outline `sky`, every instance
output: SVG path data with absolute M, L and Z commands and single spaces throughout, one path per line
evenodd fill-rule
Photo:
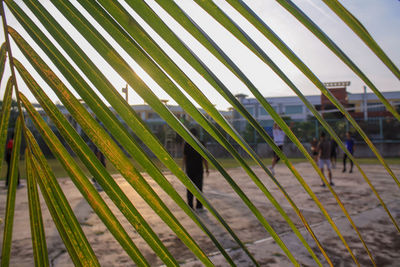
M 290 14 L 274 0 L 251 0 L 246 2 L 253 10 L 310 68 L 323 82 L 350 81 L 349 92 L 356 93 L 362 92 L 364 84 L 352 71 Z M 381 91 L 400 91 L 400 82 L 367 47 L 321 0 L 294 0 L 293 2 L 301 8 L 359 67 Z M 192 1 L 184 0 L 175 0 L 179 5 L 208 34 L 241 69 L 265 97 L 294 95 L 290 88 L 267 66 Z M 400 0 L 341 0 L 340 2 L 364 25 L 372 36 L 396 65 L 400 68 Z M 223 0 L 215 0 L 216 4 L 250 35 L 263 50 L 287 75 L 305 95 L 319 94 L 319 90 L 263 36 Z M 203 60 L 233 94 L 243 93 L 252 96 L 246 87 L 152 0 L 145 0 L 178 36 Z M 151 29 L 145 23 L 140 17 L 125 5 L 127 9 L 202 91 L 220 110 L 227 110 L 230 106 L 221 96 Z M 48 1 L 41 1 L 46 8 L 66 29 L 78 44 L 102 70 L 119 91 L 125 86 L 125 82 L 63 17 Z M 159 98 L 169 100 L 168 104 L 176 104 L 131 58 L 104 32 L 106 38 Z M 40 51 L 29 38 L 10 13 L 6 11 L 8 23 L 20 32 L 31 44 L 36 49 Z M 133 88 L 129 88 L 129 104 L 144 104 L 143 100 L 135 93 Z M 16 45 L 12 44 L 13 53 L 28 69 L 32 73 L 36 73 L 23 58 Z M 34 75 L 38 82 L 53 100 L 57 102 L 57 97 L 38 75 Z M 36 102 L 19 78 L 20 89 L 32 102 Z M 0 92 L 2 98 L 7 79 L 3 77 Z M 76 1 L 71 1 L 85 16 L 89 17 Z M 29 14 L 29 10 L 23 5 L 22 1 L 17 1 L 24 10 Z M 4 35 L 1 34 L 0 41 L 4 43 Z M 45 54 L 39 52 L 47 62 Z M 9 75 L 8 69 L 4 75 Z

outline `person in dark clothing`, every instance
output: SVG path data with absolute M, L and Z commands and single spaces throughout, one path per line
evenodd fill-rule
M 330 160 L 331 150 L 331 142 L 328 140 L 326 140 L 325 134 L 323 131 L 320 136 L 320 142 L 319 142 L 317 147 L 318 155 L 318 164 L 320 169 L 323 174 L 324 172 L 324 166 L 325 164 L 327 168 L 330 185 L 334 185 L 333 180 L 332 182 L 331 164 Z M 323 184 L 322 182 L 321 186 L 325 186 L 324 182 Z
M 101 163 L 106 169 L 106 160 L 104 155 L 93 142 L 89 141 L 88 145 Z M 93 176 L 92 181 L 96 189 L 100 192 L 104 191 L 103 190 L 102 188 L 95 178 Z
M 312 157 L 317 163 L 318 159 L 318 150 L 317 152 L 318 141 L 316 137 L 315 136 L 311 142 L 310 141 L 311 151 Z
M 11 160 L 12 152 L 14 144 L 13 135 L 9 140 L 6 145 L 6 155 L 5 159 L 7 163 L 7 167 L 6 184 L 5 182 L 6 187 L 8 187 L 9 181 L 11 177 L 9 177 L 11 173 L 10 172 L 10 167 L 11 169 L 10 163 L 11 165 Z M 18 171 L 18 180 L 17 184 L 19 188 L 20 185 L 20 176 Z
M 354 140 L 351 136 L 350 132 L 346 132 L 346 136 L 345 145 L 348 151 L 349 151 L 352 156 L 355 150 Z M 343 168 L 342 172 L 346 172 L 346 161 L 348 157 L 346 153 L 344 153 L 343 158 Z M 350 165 L 350 169 L 349 173 L 352 173 L 353 169 L 353 163 L 351 159 L 349 157 Z
M 105 168 L 106 166 L 106 160 L 104 155 L 97 147 L 96 145 L 93 150 L 93 152 L 94 152 L 96 156 L 102 164 Z
M 284 132 L 279 126 L 277 123 L 274 123 L 273 128 L 273 138 L 275 143 L 281 151 L 283 148 L 285 137 L 286 136 Z M 281 159 L 275 151 L 273 151 L 273 156 L 272 163 L 269 169 L 271 170 L 272 175 L 275 175 L 275 170 L 274 168 L 279 161 Z
M 333 170 L 334 169 L 336 168 L 337 154 L 337 148 L 338 146 L 335 140 L 331 138 L 331 153 L 330 157 L 332 165 Z
M 207 161 L 192 147 L 187 143 L 185 143 L 183 153 L 183 167 L 185 170 L 187 175 L 198 188 L 202 192 L 203 180 L 203 173 L 204 171 L 203 166 L 205 167 L 207 176 L 209 174 L 208 165 Z M 187 197 L 188 205 L 193 209 L 193 194 L 187 189 Z M 200 201 L 196 199 L 196 209 L 200 210 L 204 209 Z M 197 130 L 193 128 L 189 131 L 197 138 Z

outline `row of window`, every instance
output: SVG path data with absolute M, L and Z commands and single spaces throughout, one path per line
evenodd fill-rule
M 289 114 L 287 115 L 294 114 L 303 114 L 304 110 L 302 105 L 285 105 L 284 107 L 283 105 L 283 110 L 278 110 L 278 106 L 272 106 L 276 112 L 277 111 L 279 113 L 283 112 L 285 114 Z M 384 105 L 382 103 L 378 102 L 369 102 L 367 103 L 368 109 L 368 111 L 374 112 L 379 111 L 385 111 L 386 109 Z M 258 117 L 259 116 L 267 116 L 269 115 L 267 111 L 262 107 L 259 107 Z M 247 111 L 253 116 L 255 116 L 255 107 L 253 106 L 246 106 Z M 400 105 L 400 102 L 395 104 Z
M 373 112 L 381 111 L 385 111 L 386 109 L 384 105 L 382 103 L 378 102 L 368 102 L 367 105 L 368 111 Z
M 301 105 L 287 105 L 283 107 L 283 112 L 286 114 L 302 114 L 303 112 L 303 106 Z M 259 107 L 259 110 L 258 115 L 261 116 L 267 116 L 269 115 L 267 111 L 262 107 Z M 255 116 L 255 107 L 249 106 L 246 107 L 246 108 L 249 113 L 254 116 Z M 272 106 L 276 112 L 277 111 L 279 113 L 278 109 L 276 106 Z

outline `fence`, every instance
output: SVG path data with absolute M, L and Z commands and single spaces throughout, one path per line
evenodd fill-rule
M 375 145 L 383 157 L 400 157 L 400 122 L 392 118 L 370 118 L 369 120 L 355 119 L 358 124 Z M 325 119 L 342 141 L 345 140 L 345 133 L 349 131 L 356 142 L 357 149 L 355 153 L 357 157 L 374 157 L 374 155 L 368 146 L 357 132 L 346 119 Z M 291 125 L 292 131 L 308 150 L 310 149 L 310 142 L 314 137 L 318 138 L 321 132 L 326 131 L 318 121 L 314 119 L 310 119 L 305 121 L 287 121 L 288 125 Z M 269 146 L 249 124 L 244 131 L 239 132 L 259 156 L 264 157 L 271 157 L 273 152 Z M 208 135 L 202 131 L 201 138 L 207 145 L 207 149 L 217 157 L 230 157 L 226 150 Z M 304 157 L 296 146 L 287 140 L 284 149 L 284 153 L 290 157 Z M 226 136 L 233 146 L 235 146 L 244 157 L 249 156 L 228 136 Z M 265 129 L 272 138 L 272 127 L 265 127 Z M 339 148 L 339 157 L 343 153 Z
M 383 156 L 392 157 L 400 156 L 400 122 L 392 118 L 378 118 L 374 119 L 370 118 L 368 121 L 360 120 L 356 120 L 360 127 L 364 130 L 367 135 L 375 144 Z M 294 133 L 307 149 L 309 147 L 309 143 L 314 137 L 318 137 L 321 132 L 325 130 L 317 120 L 311 119 L 304 121 L 287 121 L 291 126 Z M 154 133 L 165 146 L 168 151 L 175 157 L 181 157 L 183 140 L 165 124 L 157 128 L 151 127 Z M 373 156 L 368 147 L 362 139 L 345 119 L 326 119 L 327 123 L 331 126 L 339 137 L 343 140 L 346 132 L 350 131 L 357 144 L 359 154 L 365 157 Z M 272 150 L 253 128 L 249 126 L 240 133 L 255 151 L 262 157 L 268 157 L 272 155 Z M 228 153 L 210 136 L 200 128 L 200 138 L 206 145 L 209 150 L 217 157 L 229 157 Z M 51 153 L 36 130 L 32 128 L 33 133 L 46 156 L 51 157 Z M 288 156 L 297 157 L 302 155 L 288 140 L 285 149 Z M 246 155 L 233 139 L 226 135 L 226 137 L 238 150 L 244 157 Z M 67 148 L 70 150 L 56 129 L 52 127 L 54 131 Z M 265 130 L 272 136 L 272 127 L 265 127 Z M 142 148 L 151 156 L 153 156 L 151 152 L 145 147 Z M 173 133 L 174 138 L 166 138 Z M 196 127 L 196 125 L 186 125 L 189 127 Z M 223 132 L 222 128 L 218 128 Z M 140 140 L 136 140 L 140 143 Z
M 368 120 L 357 119 L 356 121 L 358 124 L 371 140 L 376 143 L 400 143 L 400 122 L 390 117 L 388 118 L 371 118 Z M 287 123 L 291 126 L 293 131 L 301 142 L 310 142 L 314 137 L 318 137 L 322 131 L 326 131 L 316 119 L 310 119 L 305 121 L 291 121 Z M 364 142 L 361 137 L 349 122 L 345 119 L 326 119 L 326 121 L 333 129 L 340 138 L 344 140 L 345 134 L 348 130 L 357 142 Z M 252 127 L 248 126 L 241 134 L 245 138 L 247 142 L 256 144 L 265 142 Z M 272 127 L 265 127 L 265 129 L 272 137 Z

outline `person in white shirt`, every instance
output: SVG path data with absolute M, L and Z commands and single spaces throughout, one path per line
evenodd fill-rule
M 273 129 L 273 137 L 275 144 L 280 148 L 278 149 L 282 150 L 284 142 L 285 136 L 286 136 L 283 130 L 281 130 L 279 126 L 275 123 L 274 122 Z M 271 173 L 274 175 L 275 173 L 274 168 L 280 159 L 280 157 L 273 151 L 274 155 L 272 160 L 272 164 L 270 168 Z

